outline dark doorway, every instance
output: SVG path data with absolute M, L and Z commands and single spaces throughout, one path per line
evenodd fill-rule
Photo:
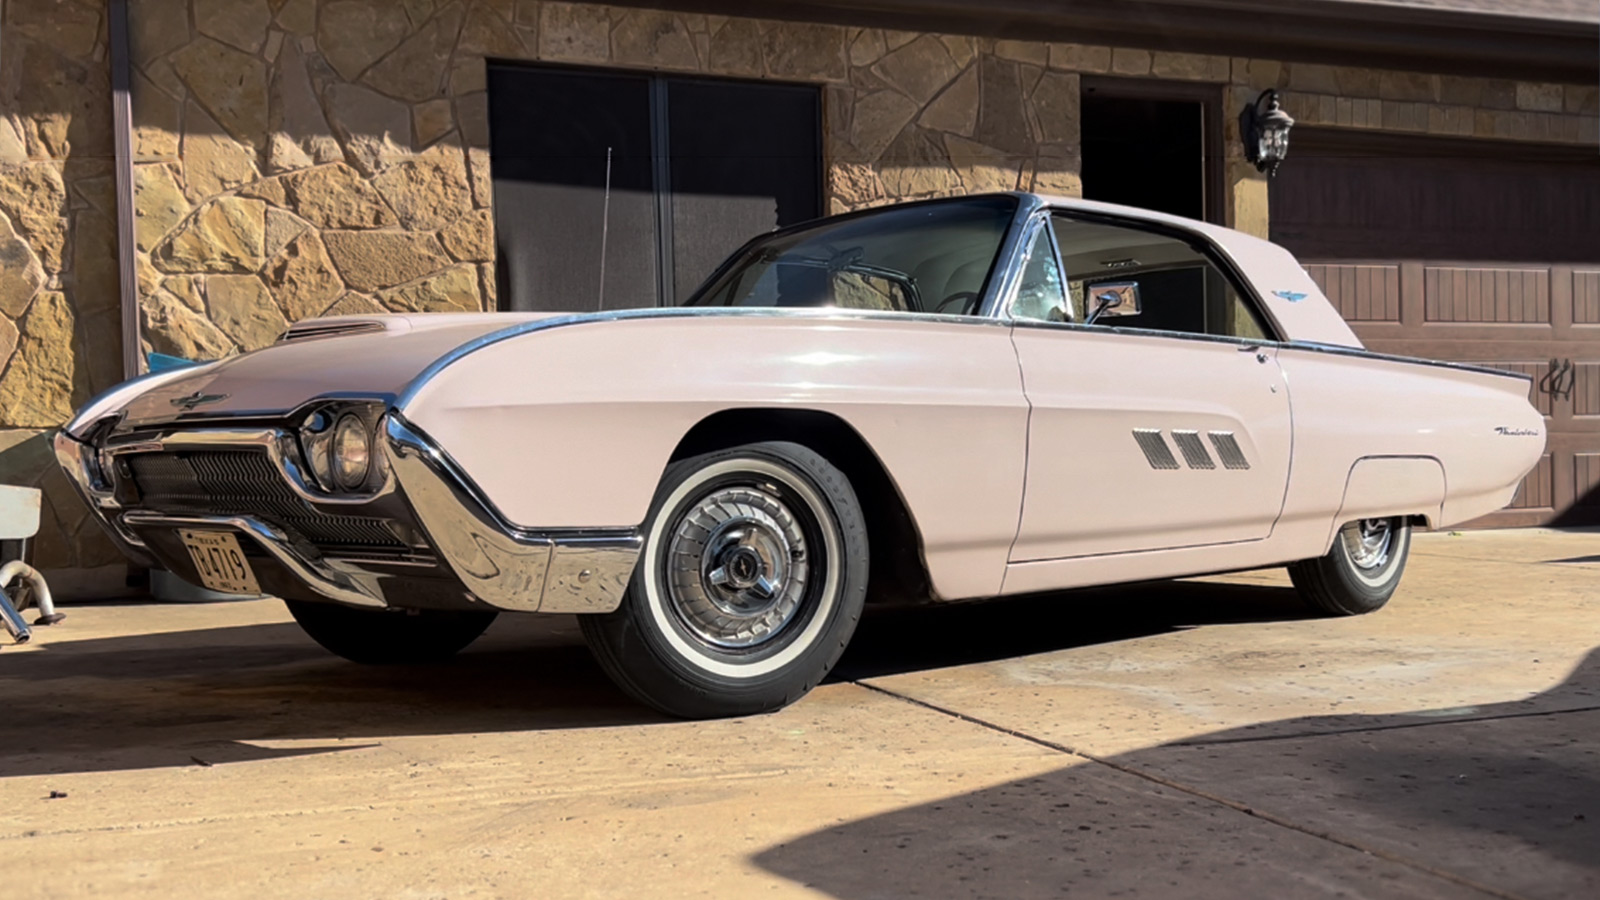
M 677 304 L 686 298 L 723 258 L 756 233 L 820 216 L 822 188 L 819 94 L 813 87 L 700 79 L 662 78 L 636 74 L 491 63 L 489 67 L 490 126 L 500 303 L 504 309 L 578 311 Z
M 1193 86 L 1097 79 L 1084 79 L 1081 118 L 1082 175 L 1085 199 L 1128 205 L 1207 221 L 1220 221 L 1220 170 L 1216 168 L 1220 147 L 1220 131 L 1215 100 L 1194 90 Z

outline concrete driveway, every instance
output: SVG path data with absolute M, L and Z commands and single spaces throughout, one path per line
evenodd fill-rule
M 706 723 L 668 722 L 626 701 L 590 661 L 572 622 L 506 619 L 451 665 L 368 670 L 324 655 L 272 601 L 194 605 L 68 605 L 66 622 L 0 654 L 0 889 L 4 897 L 446 898 L 624 896 L 837 897 L 1598 897 L 1600 880 L 1600 534 L 1528 531 L 1420 537 L 1400 593 L 1383 612 L 1354 620 L 1308 619 L 1278 571 L 869 617 L 835 677 L 795 707 L 773 716 Z

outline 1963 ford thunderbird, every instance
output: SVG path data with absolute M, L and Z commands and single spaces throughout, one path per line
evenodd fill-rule
M 125 553 L 214 590 L 280 595 L 308 634 L 333 652 L 364 663 L 448 657 L 475 639 L 498 612 L 577 613 L 599 663 L 633 696 L 673 715 L 718 716 L 775 709 L 805 694 L 840 657 L 866 602 L 950 601 L 1287 564 L 1308 603 L 1327 614 L 1364 614 L 1387 602 L 1405 565 L 1412 530 L 1457 524 L 1505 506 L 1543 451 L 1546 431 L 1521 375 L 1368 353 L 1291 254 L 1270 243 L 1212 225 L 1138 210 L 1024 193 L 910 203 L 808 223 L 755 238 L 717 269 L 684 308 L 561 314 L 389 315 L 302 321 L 270 349 L 132 381 L 91 402 L 55 439 L 59 460 Z

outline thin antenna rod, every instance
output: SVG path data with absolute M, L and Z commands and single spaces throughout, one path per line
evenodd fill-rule
M 600 263 L 598 309 L 604 309 L 604 292 L 609 219 L 609 205 L 611 185 L 612 157 L 612 147 L 608 146 L 606 160 L 605 185 L 602 228 L 602 238 L 600 252 Z

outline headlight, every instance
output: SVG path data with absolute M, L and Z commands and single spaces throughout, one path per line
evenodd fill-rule
M 335 480 L 341 488 L 351 491 L 358 490 L 364 486 L 371 468 L 371 439 L 366 426 L 359 416 L 347 413 L 335 426 L 331 450 L 331 466 Z

